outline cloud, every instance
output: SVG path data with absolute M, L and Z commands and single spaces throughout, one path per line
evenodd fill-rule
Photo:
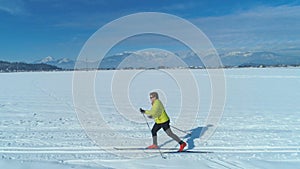
M 195 8 L 195 6 L 196 6 L 198 5 L 194 2 L 185 2 L 181 3 L 176 3 L 169 5 L 161 7 L 160 10 L 173 11 L 184 11 Z
M 300 6 L 279 6 L 275 7 L 258 7 L 254 9 L 233 14 L 229 15 L 214 17 L 204 17 L 190 20 L 206 33 L 211 40 L 220 47 L 226 47 L 230 48 L 234 47 L 241 48 L 245 47 L 252 48 L 250 47 L 263 48 L 276 48 L 281 47 L 284 45 L 300 44 L 300 24 L 299 20 L 300 16 Z
M 8 0 L 0 0 L 0 11 L 5 12 L 9 14 L 14 15 L 25 14 L 26 12 L 25 5 L 23 1 L 21 0 L 12 0 L 14 1 Z

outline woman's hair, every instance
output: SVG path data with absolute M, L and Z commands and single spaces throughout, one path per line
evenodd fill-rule
M 158 93 L 156 92 L 152 92 L 151 91 L 150 96 L 153 96 L 157 99 L 159 99 Z

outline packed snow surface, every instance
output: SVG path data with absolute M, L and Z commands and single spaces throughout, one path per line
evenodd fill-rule
M 215 90 L 211 89 L 210 78 L 206 70 L 191 70 L 197 84 L 199 97 L 199 111 L 191 113 L 196 116 L 186 117 L 188 123 L 192 123 L 192 127 L 187 129 L 181 124 L 177 124 L 178 118 L 182 111 L 189 111 L 189 106 L 185 110 L 181 109 L 181 95 L 180 87 L 172 75 L 160 70 L 148 70 L 144 71 L 132 70 L 117 70 L 136 75 L 131 79 L 126 98 L 130 100 L 131 105 L 116 104 L 112 94 L 112 83 L 123 84 L 122 80 L 114 79 L 116 71 L 97 71 L 95 78 L 94 98 L 84 98 L 86 107 L 80 109 L 89 110 L 90 99 L 96 99 L 101 116 L 114 133 L 103 129 L 101 124 L 95 131 L 100 132 L 102 137 L 98 137 L 95 142 L 81 125 L 81 119 L 77 117 L 78 110 L 73 102 L 74 93 L 73 88 L 73 72 L 52 72 L 0 73 L 0 94 L 0 164 L 0 168 L 14 169 L 29 168 L 60 168 L 64 169 L 73 168 L 142 168 L 146 169 L 161 168 L 251 168 L 300 168 L 300 68 L 266 68 L 262 69 L 250 68 L 244 69 L 228 69 L 224 70 L 226 82 L 226 95 L 223 115 L 213 135 L 207 141 L 203 142 L 199 139 L 202 130 L 207 127 L 205 121 L 210 110 L 211 94 Z M 138 112 L 138 108 L 142 107 L 146 109 L 150 108 L 148 92 L 155 90 L 161 92 L 161 99 L 165 105 L 173 126 L 191 133 L 191 136 L 173 128 L 171 129 L 188 143 L 188 149 L 192 151 L 204 151 L 208 153 L 166 153 L 167 150 L 161 150 L 162 155 L 167 159 L 162 158 L 158 150 L 117 150 L 113 147 L 145 147 L 151 144 L 151 133 L 142 115 Z M 178 145 L 161 130 L 158 134 L 159 143 L 162 148 L 178 148 Z M 117 134 L 125 138 L 116 141 L 111 134 Z M 123 112 L 127 107 L 135 108 L 135 112 Z M 174 70 L 174 74 L 178 73 L 185 77 L 183 70 Z M 152 127 L 153 122 L 150 118 L 146 120 Z M 88 74 L 93 72 L 80 72 Z M 190 98 L 192 103 L 195 98 Z M 147 140 L 141 143 L 142 139 Z

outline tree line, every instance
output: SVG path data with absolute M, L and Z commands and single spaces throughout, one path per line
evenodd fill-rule
M 62 70 L 61 68 L 54 66 L 46 64 L 40 63 L 42 64 L 31 64 L 20 62 L 14 62 L 0 61 L 0 72 L 19 72 L 36 71 L 58 71 Z

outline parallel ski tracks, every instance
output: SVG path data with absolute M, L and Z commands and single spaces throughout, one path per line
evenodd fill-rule
M 158 151 L 155 148 L 154 150 L 136 147 L 0 147 L 0 154 L 94 154 L 111 152 L 122 153 L 130 153 L 145 152 L 154 153 Z M 280 147 L 280 146 L 275 147 L 263 146 L 243 146 L 245 147 L 239 146 L 241 147 L 211 147 L 195 148 L 187 151 L 194 152 L 199 152 L 206 153 L 204 152 L 223 153 L 300 153 L 300 146 L 284 146 Z M 171 147 L 173 148 L 161 148 L 162 153 L 176 152 L 177 148 Z

